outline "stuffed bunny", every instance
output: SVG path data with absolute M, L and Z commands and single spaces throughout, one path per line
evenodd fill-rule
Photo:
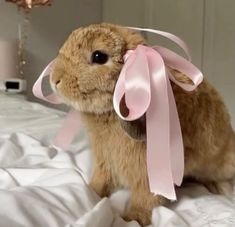
M 54 91 L 69 105 L 80 111 L 82 119 L 87 129 L 90 139 L 95 162 L 95 170 L 90 185 L 101 197 L 107 196 L 119 188 L 127 188 L 131 190 L 131 199 L 129 209 L 123 217 L 127 220 L 137 220 L 142 226 L 150 223 L 152 209 L 156 206 L 164 204 L 167 200 L 160 196 L 155 196 L 150 192 L 146 165 L 145 116 L 133 122 L 127 122 L 119 119 L 113 108 L 113 98 L 114 88 L 124 63 L 123 57 L 127 51 L 134 49 L 140 44 L 147 45 L 141 34 L 125 27 L 109 24 L 97 24 L 80 28 L 73 32 L 60 50 L 55 62 L 54 69 L 51 75 L 51 84 Z M 235 174 L 235 136 L 231 126 L 228 112 L 219 94 L 205 79 L 193 93 L 187 93 L 172 82 L 172 86 L 179 114 L 183 138 L 185 157 L 185 178 L 192 178 L 204 184 L 214 193 L 229 195 L 232 191 L 233 186 L 232 181 Z M 190 79 L 174 69 L 170 69 L 176 80 L 186 83 L 191 83 Z M 124 100 L 122 106 L 124 112 L 126 108 Z

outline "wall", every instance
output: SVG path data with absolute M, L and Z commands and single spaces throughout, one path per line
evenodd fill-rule
M 25 70 L 25 74 L 28 84 L 28 89 L 27 94 L 30 99 L 34 99 L 31 92 L 31 88 L 34 82 L 47 63 L 56 56 L 58 50 L 72 30 L 80 26 L 101 21 L 101 0 L 54 0 L 52 7 L 40 7 L 33 9 L 30 18 L 29 35 L 27 45 L 27 64 Z M 17 38 L 17 29 L 18 23 L 21 19 L 17 12 L 17 8 L 13 4 L 0 0 L 0 38 Z
M 234 11 L 235 7 L 235 1 L 233 0 L 219 1 L 221 0 L 205 0 L 205 16 L 204 39 L 203 66 L 203 70 L 207 76 L 208 75 L 209 79 L 217 88 L 223 96 L 233 118 L 233 125 L 235 130 L 235 74 L 234 70 L 235 60 L 235 15 Z
M 167 31 L 171 32 L 178 35 L 186 41 L 191 50 L 194 64 L 200 67 L 204 73 L 209 79 L 212 84 L 219 90 L 227 105 L 232 116 L 232 121 L 235 129 L 235 78 L 234 74 L 235 52 L 235 47 L 234 43 L 235 37 L 235 13 L 234 15 L 235 4 L 235 0 L 145 0 L 123 0 L 119 1 L 113 0 L 103 0 L 103 20 L 110 22 L 128 25 L 145 26 Z M 165 40 L 148 35 L 148 40 L 153 43 L 163 44 L 175 48 L 175 47 Z
M 124 25 L 135 26 L 144 26 L 145 20 L 145 12 L 144 10 L 146 6 L 145 1 L 146 0 L 117 0 L 119 1 L 113 0 L 103 0 L 102 3 L 102 11 L 103 21 L 108 22 L 110 22 Z

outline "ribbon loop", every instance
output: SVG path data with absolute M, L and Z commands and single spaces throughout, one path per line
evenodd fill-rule
M 126 61 L 121 72 L 118 80 L 116 84 L 114 95 L 114 100 L 118 100 L 114 104 L 114 108 L 117 113 L 121 119 L 130 121 L 135 120 L 139 118 L 146 112 L 151 100 L 150 83 L 150 79 L 148 70 L 149 70 L 148 66 L 146 48 L 143 46 L 138 46 L 136 50 L 127 52 L 125 57 Z M 121 114 L 120 107 L 121 98 L 125 95 L 125 99 L 127 107 L 129 110 L 129 115 L 125 117 Z M 138 65 L 143 65 L 143 67 L 139 68 Z
M 44 100 L 45 101 L 49 102 L 53 104 L 61 104 L 62 102 L 58 96 L 53 93 L 49 95 L 45 96 L 42 91 L 42 82 L 45 77 L 49 76 L 52 71 L 52 70 L 54 63 L 55 60 L 52 60 L 43 71 L 36 82 L 35 83 L 32 90 L 34 95 L 40 99 Z
M 187 84 L 177 81 L 170 73 L 169 75 L 171 80 L 176 84 L 182 88 L 187 91 L 191 91 L 195 90 L 198 85 L 202 82 L 203 78 L 203 76 L 200 70 L 189 61 L 170 50 L 166 48 L 158 46 L 154 46 L 153 48 L 161 55 L 166 65 L 173 69 L 175 69 L 184 74 L 194 83 L 192 84 Z
M 129 114 L 128 118 L 134 120 L 141 117 L 147 110 L 148 107 L 151 99 L 150 86 L 149 70 L 148 65 L 146 53 L 146 50 L 144 46 L 138 46 L 135 53 L 135 54 L 132 55 L 136 58 L 132 62 L 132 67 L 128 67 L 126 71 L 125 78 L 125 98 L 126 104 L 129 110 Z M 138 65 L 142 65 L 144 67 L 138 67 Z M 135 70 L 138 68 L 140 70 Z
M 180 38 L 173 34 L 168 32 L 158 30 L 146 28 L 130 27 L 128 28 L 135 30 L 148 32 L 156 34 L 164 37 L 171 40 L 172 41 L 176 44 L 183 50 L 187 57 L 190 62 L 192 58 L 188 47 L 184 41 Z

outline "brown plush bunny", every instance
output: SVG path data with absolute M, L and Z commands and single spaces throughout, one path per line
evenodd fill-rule
M 149 188 L 146 165 L 145 125 L 141 119 L 134 122 L 125 122 L 120 120 L 113 109 L 113 94 L 116 82 L 124 63 L 123 57 L 127 50 L 134 49 L 140 44 L 145 44 L 143 37 L 138 33 L 124 27 L 108 24 L 98 24 L 78 29 L 72 33 L 61 49 L 55 63 L 55 67 L 51 77 L 51 83 L 54 90 L 63 98 L 65 102 L 81 112 L 81 117 L 88 131 L 95 160 L 95 170 L 90 184 L 95 191 L 102 197 L 119 188 L 127 188 L 131 190 L 132 194 L 130 206 L 125 216 L 127 220 L 136 220 L 143 225 L 149 224 L 153 207 L 165 203 L 165 199 L 159 196 L 153 196 Z M 228 195 L 232 192 L 232 181 L 235 174 L 235 137 L 231 127 L 229 114 L 221 98 L 214 88 L 206 80 L 192 93 L 185 93 L 178 85 L 172 84 L 181 124 L 185 153 L 185 177 L 193 178 L 203 183 L 213 192 Z M 192 83 L 186 76 L 175 70 L 171 69 L 176 79 L 188 83 Z

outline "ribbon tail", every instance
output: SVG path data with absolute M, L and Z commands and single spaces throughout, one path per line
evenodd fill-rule
M 167 81 L 167 86 L 169 97 L 170 118 L 170 142 L 171 160 L 171 164 L 172 172 L 174 183 L 178 186 L 180 186 L 183 180 L 184 172 L 184 151 L 182 135 L 179 117 L 178 114 L 174 96 L 171 85 L 169 79 Z
M 162 145 L 158 147 L 153 144 L 147 140 L 147 166 L 149 182 L 150 191 L 156 195 L 161 195 L 171 200 L 176 200 L 176 196 L 174 186 L 173 178 L 171 168 L 171 162 L 170 157 L 169 146 L 162 146 L 163 141 L 159 141 L 165 136 L 168 136 L 164 133 L 162 133 L 162 130 L 156 130 L 156 127 L 160 127 L 160 125 L 155 125 L 151 120 L 151 108 L 148 109 L 146 116 L 148 118 L 147 129 L 147 134 L 152 135 L 153 133 L 155 142 Z M 159 134 L 163 135 L 159 138 Z
M 176 196 L 175 192 L 173 179 L 171 166 L 170 147 L 170 130 L 169 117 L 170 119 L 169 110 L 169 100 L 167 88 L 167 81 L 164 63 L 161 57 L 156 51 L 150 53 L 149 61 L 150 75 L 152 75 L 151 80 L 151 95 L 152 99 L 148 110 L 146 114 L 147 126 L 147 163 L 148 175 L 149 179 L 150 191 L 156 194 L 161 195 L 171 200 L 176 200 Z
M 80 129 L 81 124 L 79 112 L 77 110 L 71 109 L 67 115 L 62 125 L 62 126 L 57 133 L 55 139 L 54 137 L 53 145 L 62 149 L 65 150 L 68 148 L 75 136 L 78 131 L 79 127 Z

